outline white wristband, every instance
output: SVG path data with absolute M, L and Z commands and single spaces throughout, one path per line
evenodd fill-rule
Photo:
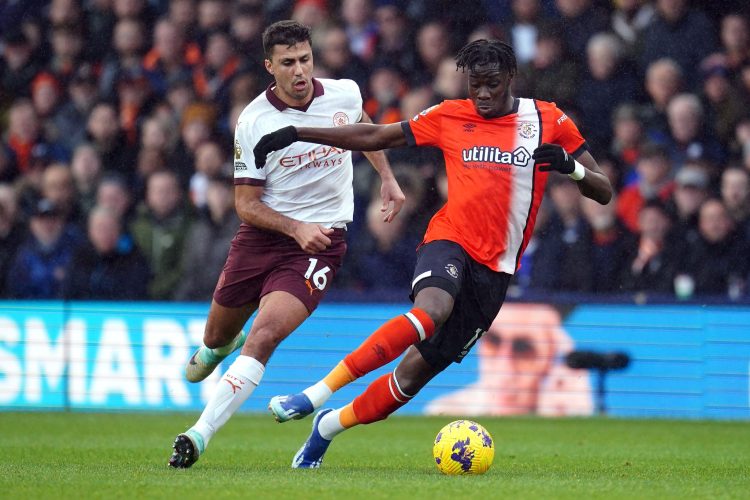
M 575 166 L 573 172 L 567 175 L 575 181 L 579 181 L 585 177 L 585 172 L 586 172 L 585 168 L 582 164 L 575 160 L 574 161 Z

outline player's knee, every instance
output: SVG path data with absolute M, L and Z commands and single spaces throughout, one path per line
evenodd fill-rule
M 248 337 L 247 348 L 249 353 L 258 359 L 269 357 L 289 333 L 283 332 L 271 326 L 260 326 L 252 329 Z
M 440 327 L 446 322 L 452 311 L 454 304 L 454 300 L 449 293 L 441 289 L 434 287 L 428 287 L 420 291 L 417 295 L 415 299 L 414 305 L 422 310 L 430 316 L 436 328 Z

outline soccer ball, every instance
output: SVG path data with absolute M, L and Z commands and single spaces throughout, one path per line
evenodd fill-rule
M 488 431 L 478 423 L 468 420 L 458 420 L 445 425 L 437 435 L 434 442 L 433 454 L 437 467 L 441 473 L 449 475 L 476 474 L 483 474 L 488 470 L 494 460 L 494 442 Z

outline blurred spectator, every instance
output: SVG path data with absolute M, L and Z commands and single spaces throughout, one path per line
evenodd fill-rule
M 450 57 L 451 48 L 449 34 L 445 25 L 437 21 L 432 21 L 426 23 L 419 28 L 416 38 L 417 53 L 419 58 L 419 68 L 414 68 L 412 75 L 412 84 L 419 85 L 432 82 L 437 74 L 438 68 L 440 64 L 446 57 Z
M 144 56 L 142 65 L 145 70 L 153 90 L 157 96 L 164 96 L 167 90 L 169 82 L 177 78 L 189 77 L 193 67 L 202 61 L 200 47 L 192 42 L 186 42 L 183 34 L 173 22 L 167 19 L 161 19 L 154 28 L 154 41 L 152 49 Z
M 674 184 L 671 179 L 672 166 L 667 151 L 661 146 L 651 144 L 644 146 L 636 166 L 637 180 L 624 188 L 617 199 L 617 215 L 627 229 L 634 233 L 639 231 L 639 222 L 641 208 L 647 200 L 659 200 L 665 203 L 670 197 L 674 188 Z
M 748 100 L 736 89 L 731 85 L 729 70 L 720 64 L 704 69 L 703 92 L 708 106 L 707 127 L 714 132 L 724 146 L 730 143 L 737 124 L 746 115 L 748 107 Z
M 612 200 L 606 206 L 585 197 L 581 197 L 581 207 L 583 215 L 591 231 L 591 259 L 593 292 L 620 292 L 622 287 L 620 281 L 629 252 L 634 246 L 634 237 L 616 217 L 616 200 Z
M 721 164 L 725 156 L 721 146 L 708 129 L 705 122 L 705 112 L 699 99 L 694 94 L 679 94 L 670 101 L 667 109 L 670 137 L 664 141 L 668 148 L 671 159 L 676 168 L 680 168 L 687 160 L 706 160 L 714 164 Z
M 225 0 L 199 0 L 198 5 L 198 29 L 199 31 L 197 40 L 200 46 L 205 47 L 211 34 L 219 32 L 229 33 L 229 29 L 231 10 L 231 5 L 229 1 Z
M 228 166 L 224 148 L 218 143 L 214 141 L 206 141 L 199 146 L 196 152 L 195 173 L 191 178 L 190 183 L 190 199 L 194 207 L 201 209 L 205 207 L 207 202 L 209 183 L 211 179 L 228 174 L 227 168 Z
M 76 225 L 80 227 L 83 225 L 83 217 L 79 208 L 73 175 L 70 168 L 67 164 L 57 163 L 53 163 L 45 169 L 42 176 L 41 189 L 41 195 L 55 206 L 59 216 L 63 217 L 65 222 Z
M 170 0 L 169 3 L 167 16 L 188 40 L 193 40 L 197 35 L 197 23 L 198 13 L 196 0 Z
M 31 209 L 29 225 L 30 234 L 19 248 L 8 270 L 6 288 L 9 297 L 19 299 L 49 299 L 62 298 L 62 284 L 68 272 L 72 256 L 83 242 L 83 237 L 75 227 L 66 223 L 63 214 L 48 200 L 43 198 L 36 201 Z
M 592 247 L 589 228 L 581 212 L 580 203 L 581 196 L 575 183 L 566 178 L 552 173 L 548 178 L 549 193 L 553 209 L 544 231 L 540 233 L 539 247 L 534 255 L 530 287 L 534 289 L 550 291 L 550 290 L 586 292 L 594 289 L 591 251 Z
M 125 179 L 121 175 L 110 173 L 104 175 L 97 186 L 96 193 L 96 200 L 95 205 L 113 212 L 121 220 L 127 223 L 131 216 L 133 201 L 129 187 Z
M 186 188 L 194 171 L 195 155 L 198 147 L 204 142 L 210 138 L 214 128 L 216 116 L 216 109 L 209 103 L 194 103 L 187 106 L 183 114 L 180 129 L 180 138 L 173 153 L 169 158 L 168 165 L 179 174 L 180 185 Z
M 664 58 L 655 61 L 648 66 L 646 73 L 645 87 L 650 99 L 650 104 L 646 109 L 645 124 L 648 132 L 665 134 L 669 131 L 666 115 L 668 105 L 672 98 L 679 93 L 683 86 L 683 72 L 674 60 Z
M 175 173 L 168 171 L 159 171 L 148 177 L 145 202 L 138 208 L 136 216 L 131 224 L 130 229 L 136 245 L 146 257 L 153 274 L 153 278 L 149 287 L 149 297 L 154 300 L 171 300 L 182 276 L 180 264 L 191 219 L 184 196 Z
M 127 72 L 119 75 L 117 82 L 118 114 L 118 119 L 128 147 L 134 147 L 138 139 L 138 133 L 139 121 L 142 116 L 148 114 L 151 108 L 151 91 L 148 80 L 140 70 L 134 73 Z
M 698 222 L 698 213 L 702 203 L 709 197 L 709 177 L 704 167 L 698 163 L 688 163 L 679 170 L 675 177 L 675 187 L 670 205 L 675 220 L 672 233 L 678 241 L 685 241 L 689 235 L 697 230 Z
M 320 64 L 328 71 L 330 78 L 340 79 L 344 78 L 353 80 L 358 84 L 360 88 L 365 88 L 368 77 L 368 71 L 361 59 L 352 53 L 350 47 L 348 38 L 345 30 L 339 26 L 334 25 L 326 29 L 322 36 L 322 42 L 320 45 L 320 58 L 315 63 Z
M 110 51 L 113 31 L 117 19 L 112 9 L 112 0 L 89 0 L 84 4 L 85 12 L 86 31 L 87 35 L 85 52 L 88 60 L 99 62 L 103 60 Z
M 512 18 L 506 29 L 515 52 L 516 58 L 519 65 L 526 64 L 534 59 L 536 50 L 536 43 L 538 28 L 541 18 L 541 0 L 513 0 L 511 4 Z
M 0 88 L 10 96 L 17 97 L 30 97 L 30 86 L 31 82 L 40 69 L 40 65 L 33 57 L 33 48 L 29 40 L 23 32 L 16 27 L 7 31 L 2 34 L 2 65 L 0 65 Z
M 398 1 L 394 0 L 388 1 L 380 0 L 375 11 L 375 17 L 378 35 L 374 59 L 375 64 L 392 64 L 404 69 L 417 67 L 417 57 L 414 48 L 413 33 L 408 19 L 405 15 Z
M 229 91 L 232 80 L 236 74 L 240 64 L 240 60 L 234 52 L 232 41 L 228 33 L 217 31 L 208 35 L 205 53 L 202 64 L 198 64 L 193 71 L 193 86 L 199 99 L 213 102 L 219 110 L 228 110 L 230 98 Z
M 66 84 L 72 76 L 82 60 L 84 41 L 80 25 L 74 24 L 61 24 L 52 26 L 51 42 L 52 48 L 52 56 L 47 65 L 48 71 L 55 76 L 57 80 Z
M 619 106 L 613 111 L 612 122 L 613 136 L 610 149 L 611 154 L 619 161 L 623 168 L 622 176 L 626 179 L 626 184 L 634 179 L 635 169 L 645 138 L 643 121 L 638 106 L 627 103 Z
M 611 27 L 613 32 L 624 42 L 628 56 L 632 57 L 637 54 L 644 33 L 654 19 L 656 11 L 651 3 L 646 0 L 614 0 L 615 8 L 611 16 Z
M 590 38 L 586 48 L 588 74 L 578 86 L 576 104 L 582 118 L 583 132 L 594 150 L 606 150 L 612 136 L 610 116 L 619 103 L 636 101 L 638 94 L 639 83 L 634 74 L 623 61 L 624 51 L 621 43 L 615 35 L 607 33 L 599 33 Z
M 722 202 L 723 202 L 736 227 L 743 235 L 746 241 L 750 244 L 750 174 L 748 171 L 738 167 L 731 167 L 724 170 L 721 177 L 721 184 L 720 189 Z
M 101 160 L 94 147 L 89 144 L 83 143 L 75 149 L 71 162 L 71 171 L 75 185 L 75 190 L 78 196 L 78 204 L 83 214 L 87 215 L 96 202 L 96 192 L 102 173 L 102 167 Z
M 292 12 L 291 19 L 310 27 L 314 30 L 324 27 L 328 20 L 329 16 L 327 9 L 326 0 L 297 0 L 294 5 L 294 8 Z
M 129 181 L 133 179 L 135 168 L 135 149 L 127 145 L 127 139 L 120 126 L 117 111 L 114 104 L 100 100 L 92 109 L 89 115 L 86 129 L 88 141 L 94 146 L 101 158 L 106 170 L 116 172 L 126 177 Z
M 737 233 L 732 219 L 723 203 L 716 199 L 709 199 L 700 206 L 698 232 L 694 233 L 680 253 L 679 270 L 681 274 L 689 276 L 694 284 L 694 293 L 699 294 L 710 294 L 728 296 L 735 300 L 743 293 L 748 270 L 747 244 Z
M 561 18 L 566 44 L 570 51 L 571 56 L 576 59 L 583 59 L 589 39 L 596 33 L 607 31 L 609 27 L 609 20 L 606 12 L 591 0 L 555 0 L 555 5 Z
M 27 237 L 27 230 L 20 218 L 17 196 L 13 188 L 8 184 L 0 184 L 0 297 L 7 297 L 7 279 L 9 268 L 20 245 Z
M 63 99 L 64 103 L 52 119 L 55 128 L 60 134 L 59 140 L 61 145 L 68 150 L 72 150 L 79 144 L 85 140 L 88 117 L 98 98 L 97 85 L 97 80 L 92 67 L 87 64 L 79 66 L 68 83 L 67 99 Z
M 134 18 L 124 18 L 117 22 L 114 29 L 113 48 L 114 52 L 108 55 L 102 67 L 99 86 L 101 95 L 109 99 L 116 98 L 117 80 L 123 74 L 137 74 L 142 70 L 141 65 L 146 39 L 142 23 Z
M 31 96 L 34 107 L 38 117 L 42 123 L 46 136 L 56 140 L 61 133 L 56 130 L 52 129 L 52 123 L 46 120 L 54 115 L 57 110 L 60 101 L 61 93 L 61 88 L 59 83 L 53 75 L 45 72 L 40 72 L 34 79 L 31 85 Z
M 721 46 L 721 51 L 712 55 L 704 61 L 704 65 L 709 66 L 717 65 L 726 67 L 730 72 L 732 76 L 736 76 L 741 68 L 750 62 L 750 30 L 747 17 L 737 13 L 731 13 L 724 16 L 721 21 L 720 34 Z
M 641 206 L 638 215 L 638 237 L 627 261 L 621 279 L 623 289 L 638 292 L 671 293 L 673 289 L 673 283 L 676 267 L 676 256 L 672 245 L 668 237 L 672 227 L 670 215 L 661 201 L 651 200 Z
M 115 213 L 105 208 L 95 207 L 88 216 L 88 241 L 73 255 L 69 271 L 63 284 L 63 294 L 66 299 L 91 300 L 147 300 L 147 290 L 150 277 L 150 272 L 146 260 L 140 252 L 132 246 L 124 250 L 119 244 L 121 236 L 121 221 Z
M 263 52 L 262 45 L 262 33 L 265 25 L 262 6 L 242 3 L 234 6 L 234 12 L 230 21 L 231 23 L 230 32 L 233 39 L 235 51 L 242 60 L 241 70 L 252 70 L 255 68 L 255 74 L 261 74 L 264 69 L 253 63 L 254 59 Z
M 643 48 L 641 55 L 641 67 L 645 70 L 652 62 L 665 57 L 673 59 L 681 68 L 685 75 L 687 83 L 691 87 L 697 83 L 697 75 L 694 69 L 699 67 L 701 61 L 715 50 L 714 31 L 709 21 L 701 11 L 691 8 L 686 0 L 656 0 L 657 15 L 654 21 L 644 33 Z
M 374 123 L 386 124 L 399 122 L 402 118 L 400 112 L 399 101 L 407 89 L 407 83 L 397 68 L 387 66 L 383 66 L 374 70 L 369 82 L 369 90 L 372 97 L 364 103 L 364 110 L 370 116 Z
M 346 31 L 352 53 L 363 60 L 368 62 L 372 60 L 374 56 L 377 37 L 376 25 L 372 19 L 372 8 L 370 0 L 342 0 L 341 7 L 341 17 L 345 25 Z
M 455 59 L 451 57 L 446 57 L 439 65 L 437 74 L 432 87 L 434 91 L 435 95 L 433 99 L 434 102 L 441 102 L 447 99 L 458 99 L 466 97 L 467 81 L 467 73 L 457 70 Z M 408 118 L 414 115 L 408 115 L 403 118 Z
M 61 147 L 47 141 L 43 135 L 37 114 L 31 101 L 25 99 L 21 99 L 14 102 L 10 108 L 9 113 L 6 146 L 13 156 L 13 160 L 19 172 L 24 174 L 31 170 L 32 156 L 35 150 L 49 159 L 64 160 L 66 155 Z
M 349 239 L 349 254 L 347 264 L 344 268 L 341 282 L 354 289 L 365 290 L 405 286 L 411 282 L 416 256 L 416 250 L 428 221 L 417 213 L 424 199 L 424 183 L 412 166 L 395 164 L 393 168 L 394 174 L 406 197 L 406 201 L 398 217 L 388 224 L 384 222 L 378 181 L 373 184 L 366 210 L 365 221 L 366 230 L 358 232 L 357 237 Z
M 518 97 L 529 97 L 554 102 L 559 106 L 564 108 L 573 103 L 577 92 L 578 72 L 576 64 L 568 57 L 562 32 L 559 26 L 549 24 L 540 27 L 537 37 L 537 45 L 534 59 L 525 66 L 519 66 L 519 72 L 514 81 L 514 88 Z
M 76 24 L 81 22 L 82 18 L 82 11 L 80 3 L 78 0 L 51 0 L 47 13 L 48 20 L 51 25 Z
M 203 301 L 211 299 L 217 280 L 225 263 L 230 244 L 240 223 L 234 208 L 233 185 L 230 177 L 218 175 L 207 180 L 206 199 L 204 209 L 200 211 L 200 217 L 191 225 L 186 241 L 182 264 L 182 277 L 175 296 L 175 300 L 192 301 Z

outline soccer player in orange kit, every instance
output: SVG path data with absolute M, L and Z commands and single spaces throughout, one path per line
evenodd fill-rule
M 320 381 L 299 394 L 273 397 L 269 407 L 279 422 L 305 417 L 323 404 L 336 390 L 407 352 L 394 371 L 375 380 L 355 401 L 337 410 L 324 409 L 315 416 L 312 433 L 292 461 L 293 468 L 318 468 L 332 439 L 347 428 L 382 420 L 405 404 L 435 376 L 455 361 L 459 363 L 494 320 L 505 298 L 507 287 L 529 240 L 550 170 L 568 175 L 583 195 L 606 205 L 611 199 L 612 187 L 589 152 L 586 143 L 572 120 L 552 103 L 513 96 L 509 88 L 518 68 L 512 47 L 500 41 L 479 40 L 465 45 L 456 56 L 457 67 L 468 72 L 469 99 L 447 100 L 406 121 L 387 125 L 358 124 L 333 128 L 286 127 L 261 138 L 254 149 L 256 165 L 263 165 L 267 154 L 300 140 L 354 150 L 368 151 L 405 146 L 438 146 L 444 153 L 448 183 L 448 202 L 433 216 L 420 247 L 411 290 L 414 308 L 386 322 Z

